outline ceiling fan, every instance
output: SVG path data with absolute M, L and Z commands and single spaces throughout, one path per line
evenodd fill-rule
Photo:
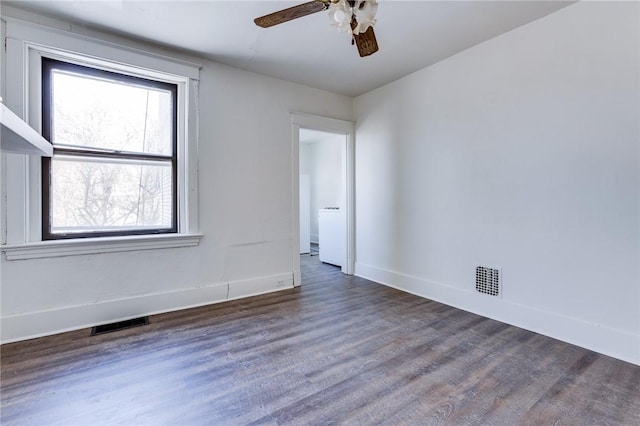
M 279 11 L 254 19 L 255 24 L 261 27 L 266 28 L 321 11 L 329 11 L 329 16 L 333 22 L 333 26 L 337 27 L 340 32 L 348 32 L 352 34 L 352 44 L 356 44 L 360 57 L 368 56 L 378 51 L 378 44 L 373 29 L 376 20 L 375 15 L 378 7 L 377 0 L 315 0 Z

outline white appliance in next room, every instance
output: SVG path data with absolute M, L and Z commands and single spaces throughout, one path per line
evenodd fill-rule
M 346 238 L 345 220 L 343 211 L 336 207 L 334 208 L 328 208 L 320 209 L 318 218 L 319 246 L 319 258 L 321 262 L 332 264 L 341 267 L 345 259 Z

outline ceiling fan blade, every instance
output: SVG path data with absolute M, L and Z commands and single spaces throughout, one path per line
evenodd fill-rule
M 328 2 L 326 3 L 321 0 L 316 0 L 295 6 L 276 12 L 254 19 L 255 24 L 261 27 L 266 28 L 321 11 L 326 10 Z
M 373 27 L 369 27 L 364 33 L 357 34 L 353 36 L 359 53 L 360 57 L 368 56 L 378 51 L 378 46 L 376 38 L 374 32 Z

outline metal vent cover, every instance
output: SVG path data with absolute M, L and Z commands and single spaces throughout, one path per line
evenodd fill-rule
M 96 326 L 92 328 L 90 336 L 93 336 L 116 331 L 149 324 L 149 320 L 148 316 L 121 321 L 113 323 Z
M 499 269 L 485 266 L 476 266 L 476 283 L 475 285 L 477 292 L 493 296 L 499 296 L 501 292 L 501 274 Z

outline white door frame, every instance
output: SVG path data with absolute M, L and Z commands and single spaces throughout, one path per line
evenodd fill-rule
M 300 128 L 304 128 L 338 134 L 346 135 L 346 154 L 345 159 L 346 163 L 345 214 L 345 244 L 346 262 L 342 266 L 342 272 L 352 276 L 354 272 L 355 250 L 355 175 L 354 171 L 355 157 L 354 141 L 355 127 L 353 122 L 309 114 L 292 113 L 292 173 L 291 177 L 292 187 L 292 204 L 291 208 L 292 216 L 292 258 L 294 286 L 301 286 L 300 270 L 299 223 L 299 172 L 300 168 L 299 161 L 299 136 Z

